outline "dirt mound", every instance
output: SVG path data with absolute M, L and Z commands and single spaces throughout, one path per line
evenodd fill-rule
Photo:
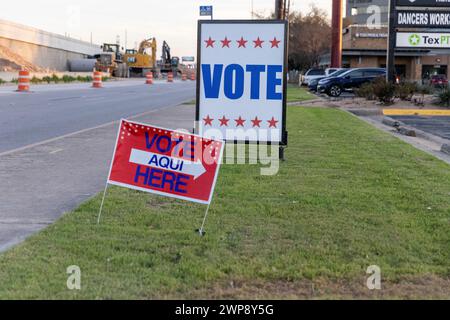
M 27 70 L 33 72 L 45 72 L 45 69 L 35 65 L 24 59 L 19 55 L 13 52 L 5 46 L 0 45 L 0 71 L 10 72 L 17 71 L 21 70 L 22 67 Z

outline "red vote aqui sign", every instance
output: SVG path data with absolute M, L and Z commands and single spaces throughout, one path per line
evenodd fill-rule
M 205 138 L 200 136 L 147 125 L 131 121 L 121 120 L 120 127 L 107 183 L 133 189 L 205 204 L 209 204 L 211 201 L 223 153 L 224 142 Z

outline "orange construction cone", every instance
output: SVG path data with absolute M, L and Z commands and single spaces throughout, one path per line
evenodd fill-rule
M 102 88 L 102 72 L 96 71 L 94 71 L 93 74 L 93 83 L 92 87 L 95 88 Z
M 182 81 L 186 81 L 187 79 L 187 74 L 186 73 L 182 73 Z
M 168 73 L 167 82 L 172 83 L 173 81 L 173 73 L 171 72 Z
M 146 84 L 151 85 L 153 84 L 153 74 L 152 72 L 148 72 L 146 75 Z
M 20 72 L 19 70 L 18 87 L 18 91 L 21 92 L 28 92 L 30 88 L 30 75 L 29 71 L 25 70 L 21 70 Z

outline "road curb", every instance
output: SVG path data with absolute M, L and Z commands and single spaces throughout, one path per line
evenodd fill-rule
M 382 118 L 382 123 L 388 126 L 394 127 L 397 128 L 401 126 L 404 126 L 404 122 L 403 124 L 402 122 L 386 116 Z
M 434 109 L 383 109 L 383 114 L 387 116 L 402 116 L 400 115 L 407 116 L 409 115 L 414 116 L 450 116 L 450 110 Z
M 412 137 L 416 137 L 424 139 L 441 145 L 440 151 L 450 155 L 450 145 L 443 142 L 446 139 L 424 132 L 424 131 L 409 127 L 400 121 L 391 118 L 386 116 L 382 121 L 383 124 L 389 126 L 396 128 L 400 134 Z

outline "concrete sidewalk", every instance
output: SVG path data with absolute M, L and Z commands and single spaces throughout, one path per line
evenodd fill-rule
M 118 121 L 81 132 L 54 139 L 50 142 L 39 144 L 0 156 L 0 223 L 0 251 L 3 251 L 19 243 L 32 234 L 46 227 L 60 217 L 63 213 L 73 210 L 82 202 L 93 196 L 102 190 L 105 184 L 114 146 L 118 125 Z M 191 131 L 194 125 L 195 108 L 191 105 L 182 105 L 161 110 L 153 110 L 136 118 L 131 117 L 127 119 L 175 129 L 183 128 Z

